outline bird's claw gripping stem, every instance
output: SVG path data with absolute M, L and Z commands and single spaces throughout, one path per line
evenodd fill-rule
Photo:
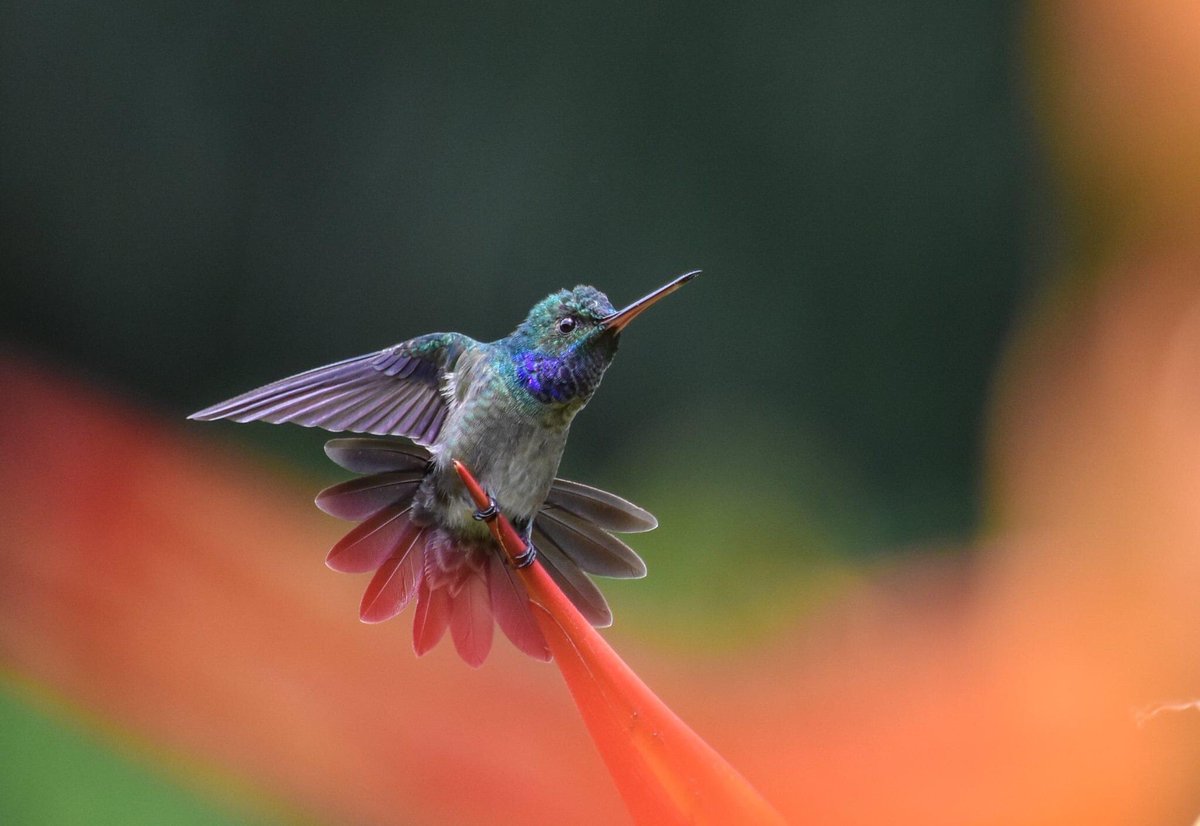
M 525 538 L 524 542 L 525 548 L 521 553 L 514 556 L 512 562 L 515 568 L 519 569 L 527 567 L 533 563 L 537 557 L 537 550 L 530 539 Z M 473 518 L 478 521 L 491 522 L 496 519 L 500 512 L 495 499 L 489 495 L 487 508 L 476 509 L 473 514 Z
M 513 564 L 515 568 L 520 569 L 525 568 L 532 564 L 537 559 L 537 552 L 536 548 L 531 542 L 527 542 L 524 550 L 521 554 L 517 555 L 513 558 Z
M 481 509 L 476 509 L 473 514 L 473 518 L 478 521 L 490 522 L 498 516 L 499 510 L 495 499 L 489 495 L 488 500 L 488 507 Z

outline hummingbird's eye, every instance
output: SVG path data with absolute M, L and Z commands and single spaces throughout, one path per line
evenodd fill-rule
M 577 325 L 577 321 L 575 317 L 571 316 L 567 316 L 559 320 L 557 324 L 558 331 L 563 334 L 567 334 L 574 330 Z

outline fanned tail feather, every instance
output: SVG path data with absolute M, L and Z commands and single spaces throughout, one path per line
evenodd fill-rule
M 556 583 L 592 625 L 596 627 L 609 627 L 612 623 L 611 611 L 603 595 L 596 586 L 558 547 L 535 523 L 532 538 L 542 564 Z
M 414 528 L 409 518 L 411 503 L 405 500 L 383 508 L 361 523 L 333 546 L 326 559 L 327 566 L 334 570 L 346 573 L 363 573 L 375 570 L 386 561 Z
M 367 475 L 326 488 L 317 497 L 317 506 L 333 516 L 361 522 L 330 550 L 326 563 L 335 570 L 352 573 L 375 572 L 361 601 L 360 618 L 372 624 L 395 617 L 411 602 L 416 602 L 412 642 L 418 656 L 430 651 L 449 631 L 458 654 L 471 666 L 481 665 L 491 650 L 495 623 L 519 650 L 539 660 L 550 660 L 550 651 L 536 621 L 522 583 L 490 541 L 459 540 L 436 526 L 413 522 L 412 500 L 430 466 L 430 454 L 423 448 L 391 439 L 359 437 L 330 440 L 325 452 L 342 467 Z M 652 529 L 657 523 L 651 514 L 615 495 L 577 483 L 556 479 L 544 506 L 534 520 L 532 538 L 545 569 L 593 626 L 608 626 L 613 619 L 605 598 L 587 574 L 615 577 L 644 577 L 645 565 L 634 551 L 612 535 L 611 531 L 634 532 Z
M 499 554 L 492 554 L 489 559 L 487 571 L 492 613 L 504 634 L 518 649 L 530 656 L 543 661 L 549 661 L 551 656 L 548 646 L 532 613 L 528 595 L 520 580 Z
M 360 607 L 360 619 L 367 623 L 377 623 L 385 621 L 399 614 L 416 594 L 422 577 L 424 561 L 424 539 L 425 529 L 413 527 L 404 534 L 392 555 L 378 569 L 365 591 Z
M 646 510 L 612 493 L 569 480 L 556 478 L 553 482 L 544 507 L 563 509 L 604 530 L 625 533 L 645 532 L 658 527 L 657 519 Z
M 481 666 L 491 649 L 494 626 L 488 586 L 485 580 L 485 571 L 469 570 L 463 578 L 457 593 L 452 593 L 450 627 L 452 638 L 456 649 L 463 660 L 473 667 Z
M 390 471 L 425 470 L 431 459 L 429 452 L 422 447 L 397 440 L 366 437 L 348 437 L 328 440 L 324 448 L 328 457 L 341 467 L 359 474 L 374 474 Z
M 442 638 L 449 625 L 451 613 L 450 595 L 445 589 L 439 588 L 432 591 L 423 581 L 418 592 L 418 602 L 414 617 L 413 632 L 414 651 L 418 656 L 422 656 L 434 647 Z
M 350 521 L 364 520 L 389 505 L 411 499 L 424 476 L 424 470 L 406 470 L 402 471 L 390 471 L 356 479 L 334 485 L 323 490 L 317 495 L 315 502 L 320 509 L 333 516 Z
M 572 562 L 587 573 L 614 578 L 640 578 L 646 576 L 647 570 L 644 562 L 631 548 L 608 532 L 569 512 L 553 507 L 546 507 L 537 516 L 537 524 L 543 534 Z

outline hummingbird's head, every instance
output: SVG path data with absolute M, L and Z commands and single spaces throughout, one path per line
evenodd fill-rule
M 620 333 L 630 321 L 650 306 L 696 276 L 698 270 L 679 277 L 619 311 L 615 310 L 605 294 L 591 286 L 580 285 L 570 290 L 561 290 L 548 296 L 533 307 L 527 317 L 507 340 L 511 348 L 517 381 L 536 399 L 546 404 L 570 404 L 582 406 L 595 390 L 616 352 Z
M 538 302 L 510 337 L 517 380 L 535 399 L 550 404 L 582 404 L 591 396 L 616 352 L 618 332 L 605 327 L 604 320 L 614 315 L 614 309 L 604 293 L 591 286 L 581 285 L 569 290 L 561 290 Z
M 591 286 L 580 285 L 570 290 L 561 290 L 546 297 L 535 305 L 513 335 L 526 348 L 550 356 L 565 356 L 588 344 L 598 341 L 604 332 L 601 322 L 615 312 L 604 293 Z

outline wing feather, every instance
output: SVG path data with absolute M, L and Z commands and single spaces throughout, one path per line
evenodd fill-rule
M 567 557 L 586 573 L 615 578 L 640 578 L 646 576 L 647 571 L 644 561 L 632 549 L 603 529 L 556 507 L 546 507 L 537 515 L 537 523 L 541 529 Z
M 625 533 L 646 532 L 658 526 L 657 519 L 647 511 L 615 494 L 573 481 L 556 478 L 546 499 L 546 505 L 559 508 L 596 525 L 604 530 Z
M 189 418 L 201 420 L 229 419 L 241 422 L 255 421 L 288 422 L 331 430 L 405 436 L 427 445 L 435 442 L 448 411 L 441 389 L 447 373 L 453 370 L 461 355 L 477 343 L 458 333 L 435 333 L 406 341 L 389 348 L 309 370 L 266 385 L 192 414 Z
M 388 506 L 410 500 L 425 474 L 424 468 L 402 471 L 391 471 L 353 479 L 326 488 L 317 495 L 315 502 L 320 509 L 333 516 L 352 521 L 364 520 Z
M 592 625 L 598 627 L 606 627 L 612 624 L 612 614 L 603 595 L 592 581 L 565 554 L 543 530 L 535 523 L 532 536 L 534 544 L 547 571 L 563 591 Z
M 548 661 L 551 657 L 548 646 L 532 613 L 528 595 L 517 576 L 510 570 L 500 554 L 493 554 L 489 556 L 487 572 L 492 611 L 501 630 L 518 649 L 539 660 Z
M 424 469 L 430 460 L 430 453 L 423 448 L 393 439 L 365 437 L 349 437 L 328 440 L 324 448 L 329 458 L 343 468 L 359 474 L 373 474 L 385 472 Z

